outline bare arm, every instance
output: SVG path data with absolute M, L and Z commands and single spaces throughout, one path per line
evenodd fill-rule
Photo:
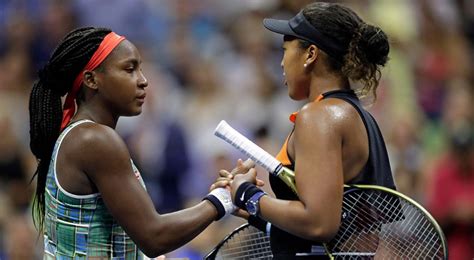
M 263 196 L 260 200 L 260 215 L 264 219 L 284 230 L 300 237 L 316 241 L 327 241 L 337 232 L 340 222 L 343 188 L 342 145 L 342 137 L 341 130 L 344 112 L 337 106 L 326 106 L 316 103 L 311 103 L 303 108 L 298 115 L 293 136 L 293 146 L 294 150 L 296 183 L 300 201 L 281 200 L 268 196 Z M 248 178 L 244 175 L 233 177 L 238 182 L 232 185 L 233 191 L 241 178 Z
M 83 138 L 80 163 L 86 173 L 99 190 L 109 211 L 143 252 L 150 256 L 156 256 L 173 250 L 183 245 L 195 237 L 214 221 L 217 215 L 217 210 L 210 202 L 204 201 L 193 207 L 169 214 L 160 215 L 156 211 L 150 198 L 133 173 L 128 150 L 124 142 L 114 130 L 102 125 L 94 124 L 89 129 L 86 134 L 80 137 Z

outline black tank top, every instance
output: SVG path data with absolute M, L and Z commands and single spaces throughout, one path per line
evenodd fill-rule
M 370 113 L 363 108 L 358 98 L 352 90 L 337 90 L 324 93 L 321 99 L 330 98 L 338 98 L 344 100 L 352 105 L 358 112 L 361 117 L 367 131 L 369 146 L 369 157 L 367 162 L 362 171 L 352 180 L 348 184 L 366 184 L 377 185 L 387 187 L 392 189 L 396 189 L 393 179 L 385 143 L 379 128 L 375 120 Z M 294 259 L 298 258 L 325 259 L 329 259 L 325 256 L 314 256 L 319 254 L 324 255 L 324 247 L 320 244 L 315 244 L 314 242 L 300 238 L 280 229 L 275 226 L 271 226 L 270 235 L 271 246 L 274 259 Z M 277 198 L 287 200 L 298 200 L 298 197 L 290 190 L 286 184 L 277 177 L 270 175 L 270 183 L 273 191 Z M 289 165 L 284 165 L 294 171 L 294 161 Z M 310 252 L 310 256 L 305 257 L 301 256 L 297 257 L 296 255 L 303 255 Z

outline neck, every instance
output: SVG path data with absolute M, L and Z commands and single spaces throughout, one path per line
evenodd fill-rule
M 310 87 L 309 100 L 312 101 L 316 100 L 318 96 L 329 91 L 338 90 L 350 90 L 350 84 L 347 78 L 343 78 L 333 73 L 328 73 L 326 70 L 324 73 L 320 73 L 320 75 L 314 75 L 311 80 Z
M 73 118 L 73 122 L 74 121 L 85 119 L 88 119 L 100 124 L 109 126 L 110 127 L 114 129 L 116 127 L 118 120 L 119 117 L 111 114 L 110 111 L 107 110 L 100 106 L 95 106 L 92 104 L 84 104 L 80 106 L 79 106 L 76 114 Z

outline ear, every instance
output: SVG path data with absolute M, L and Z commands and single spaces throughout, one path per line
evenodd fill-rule
M 308 64 L 308 66 L 313 65 L 316 63 L 319 52 L 319 48 L 312 44 L 307 48 L 305 64 Z
M 97 78 L 97 74 L 93 71 L 87 71 L 87 70 L 83 72 L 83 82 L 84 86 L 88 88 L 93 90 L 97 90 L 98 89 Z

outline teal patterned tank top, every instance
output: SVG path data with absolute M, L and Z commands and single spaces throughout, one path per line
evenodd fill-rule
M 68 192 L 62 188 L 58 181 L 56 173 L 56 162 L 58 151 L 62 141 L 69 131 L 78 125 L 88 122 L 93 123 L 92 121 L 86 120 L 81 120 L 70 125 L 60 135 L 55 145 L 47 176 L 45 195 L 45 217 L 44 240 L 44 259 L 147 259 L 109 212 L 106 207 L 100 193 L 85 195 L 75 195 Z M 134 172 L 138 180 L 145 189 L 145 186 L 139 172 L 133 162 L 131 161 Z

